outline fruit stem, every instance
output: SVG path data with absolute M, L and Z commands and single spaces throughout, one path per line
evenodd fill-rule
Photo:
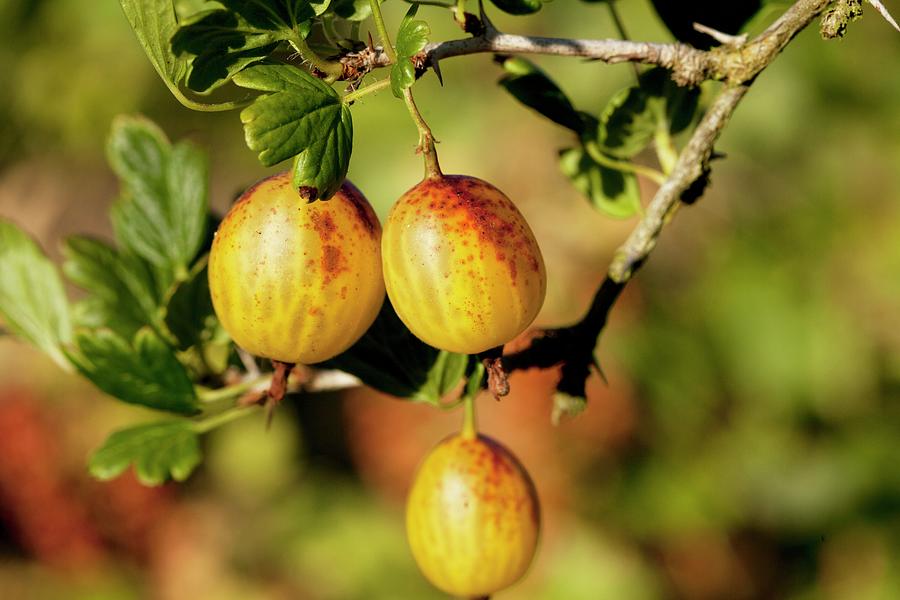
M 589 141 L 584 144 L 584 148 L 587 153 L 596 163 L 609 168 L 623 172 L 633 173 L 644 177 L 660 185 L 664 183 L 666 179 L 665 175 L 656 169 L 628 161 L 614 159 L 604 154 L 597 143 L 593 141 Z
M 261 376 L 252 377 L 229 386 L 213 389 L 209 389 L 197 388 L 197 395 L 202 403 L 213 403 L 224 400 L 230 400 L 246 393 L 258 387 L 269 383 L 271 379 L 271 375 L 263 375 Z
M 332 83 L 338 79 L 343 73 L 343 66 L 341 63 L 323 59 L 314 51 L 309 47 L 306 41 L 296 30 L 289 40 L 297 53 L 314 68 L 324 74 L 326 82 Z
M 477 437 L 477 425 L 475 403 L 476 394 L 466 396 L 464 406 L 464 417 L 461 435 L 464 439 L 472 440 Z
M 235 420 L 239 419 L 254 413 L 258 407 L 254 405 L 252 406 L 239 406 L 231 408 L 202 420 L 195 422 L 193 426 L 194 431 L 199 434 L 203 434 Z
M 343 103 L 348 105 L 364 96 L 381 90 L 391 85 L 391 81 L 390 78 L 386 78 L 344 94 L 342 98 Z
M 669 131 L 669 125 L 668 121 L 664 115 L 660 115 L 654 138 L 655 146 L 658 159 L 664 173 L 667 176 L 671 174 L 678 159 L 679 154 L 674 144 Z
M 436 150 L 434 137 L 430 128 L 420 112 L 414 100 L 411 89 L 408 88 L 403 91 L 405 101 L 408 109 L 419 131 L 419 139 L 418 152 L 423 154 L 425 161 L 425 175 L 426 179 L 437 179 L 443 177 Z
M 369 2 L 377 30 L 383 46 L 384 51 L 392 63 L 396 62 L 397 58 L 395 50 L 391 42 L 381 10 L 379 0 L 369 0 Z

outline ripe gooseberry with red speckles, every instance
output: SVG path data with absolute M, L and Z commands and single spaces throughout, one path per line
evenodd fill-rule
M 408 497 L 406 516 L 408 542 L 416 562 L 423 574 L 434 586 L 451 595 L 466 598 L 480 598 L 489 596 L 512 585 L 525 574 L 535 555 L 540 529 L 540 509 L 535 487 L 525 468 L 507 448 L 489 437 L 464 432 L 446 439 L 431 451 L 420 466 Z
M 525 219 L 508 197 L 490 183 L 470 176 L 454 175 L 436 175 L 427 178 L 404 194 L 393 207 L 386 222 L 382 242 L 383 271 L 388 296 L 399 317 L 416 336 L 434 347 L 454 352 L 476 354 L 507 343 L 530 326 L 542 306 L 546 289 L 546 272 L 539 247 Z
M 218 228 L 210 253 L 208 270 L 211 295 L 216 314 L 237 345 L 254 355 L 288 363 L 314 364 L 333 357 L 348 348 L 362 336 L 375 319 L 384 299 L 384 287 L 381 273 L 380 242 L 381 227 L 372 208 L 358 189 L 347 181 L 330 199 L 307 202 L 292 185 L 290 172 L 284 172 L 265 179 L 247 190 L 230 210 Z

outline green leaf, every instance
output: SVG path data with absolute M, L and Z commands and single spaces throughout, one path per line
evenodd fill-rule
M 124 12 L 140 43 L 157 72 L 176 97 L 182 97 L 179 85 L 184 79 L 188 70 L 188 61 L 172 54 L 169 40 L 177 28 L 175 11 L 171 0 L 119 0 Z
M 673 81 L 668 70 L 657 67 L 647 71 L 641 75 L 640 81 L 642 89 L 655 98 L 659 99 L 659 103 L 655 105 L 656 111 L 662 107 L 670 134 L 676 134 L 687 128 L 693 120 L 697 110 L 701 91 L 699 87 L 686 87 L 680 86 Z
M 401 99 L 404 90 L 412 86 L 415 82 L 415 68 L 411 60 L 398 58 L 398 62 L 392 66 L 390 74 L 392 94 L 396 97 Z
M 170 478 L 179 481 L 185 480 L 202 460 L 198 436 L 191 422 L 183 420 L 170 420 L 136 426 L 114 432 L 90 458 L 89 471 L 95 477 L 102 480 L 114 479 L 133 464 L 138 481 L 146 485 L 160 485 Z
M 336 192 L 346 176 L 352 147 L 352 117 L 349 109 L 331 87 L 306 72 L 287 65 L 257 65 L 244 70 L 233 79 L 238 86 L 265 92 L 241 112 L 247 145 L 259 154 L 259 159 L 265 166 L 271 166 L 296 155 L 292 183 L 310 199 L 327 199 Z
M 476 356 L 471 356 L 467 368 L 467 381 L 463 393 L 463 398 L 475 398 L 480 391 L 484 389 L 486 369 L 483 362 Z
M 137 117 L 120 117 L 115 120 L 107 146 L 108 161 L 121 180 L 122 196 L 110 211 L 118 243 L 147 260 L 164 273 L 183 277 L 204 240 L 208 209 L 207 165 L 204 153 L 185 141 L 172 146 L 157 126 L 148 120 Z
M 72 331 L 67 301 L 61 279 L 55 267 L 31 238 L 11 222 L 0 219 L 0 314 L 11 331 L 49 355 L 57 364 L 66 369 L 70 368 L 60 347 L 71 341 Z
M 362 21 L 370 17 L 372 13 L 370 0 L 333 0 L 330 4 L 330 10 L 337 16 L 350 21 Z
M 639 85 L 620 90 L 609 101 L 600 116 L 598 138 L 607 153 L 618 158 L 631 158 L 646 147 L 653 139 L 658 128 L 668 130 L 670 134 L 675 134 L 685 129 L 692 121 L 697 109 L 700 92 L 699 88 L 680 87 L 672 81 L 668 70 L 655 68 L 641 74 Z
M 395 48 L 398 56 L 411 57 L 422 51 L 427 44 L 429 36 L 431 32 L 429 27 L 425 21 L 412 19 L 417 14 L 418 4 L 413 4 L 407 12 L 401 22 L 395 44 Z
M 537 12 L 542 7 L 542 0 L 491 0 L 493 4 L 505 12 L 516 15 L 523 15 Z
M 657 127 L 656 113 L 652 109 L 648 93 L 639 87 L 629 87 L 619 91 L 610 99 L 600 116 L 600 129 L 599 140 L 606 152 L 618 158 L 631 158 L 645 148 L 653 138 Z
M 576 110 L 567 96 L 546 74 L 530 61 L 515 56 L 503 60 L 502 65 L 507 74 L 497 82 L 521 103 L 560 125 L 569 129 L 580 135 L 585 129 L 586 123 L 580 112 Z
M 110 329 L 76 333 L 77 351 L 68 352 L 69 359 L 81 373 L 103 391 L 125 402 L 182 414 L 195 414 L 199 410 L 197 398 L 189 376 L 169 346 L 150 327 L 139 330 L 132 343 Z
M 81 326 L 94 328 L 107 327 L 126 337 L 130 338 L 141 328 L 147 325 L 159 326 L 157 314 L 160 298 L 152 269 L 146 262 L 136 256 L 124 254 L 102 241 L 82 236 L 74 236 L 67 239 L 63 247 L 64 260 L 63 271 L 68 279 L 88 292 L 89 296 L 77 305 L 77 323 Z
M 430 29 L 426 22 L 412 19 L 417 14 L 418 4 L 413 4 L 409 9 L 401 22 L 395 46 L 397 55 L 397 60 L 391 70 L 391 86 L 393 94 L 397 97 L 401 97 L 404 90 L 412 86 L 415 82 L 415 69 L 411 59 L 427 45 Z
M 180 284 L 174 291 L 165 308 L 165 322 L 170 332 L 177 338 L 179 349 L 185 349 L 191 346 L 200 344 L 211 336 L 216 324 L 215 316 L 210 293 L 207 272 L 207 260 L 205 258 L 196 264 L 188 279 Z
M 597 163 L 581 148 L 569 148 L 560 152 L 559 166 L 561 170 L 578 190 L 590 200 L 594 207 L 608 215 L 617 218 L 629 218 L 640 210 L 640 191 L 635 175 L 608 168 Z
M 466 355 L 437 350 L 416 338 L 399 319 L 389 301 L 385 302 L 374 324 L 356 344 L 344 353 L 322 364 L 323 367 L 339 369 L 354 375 L 370 387 L 391 395 L 415 401 L 437 405 L 443 397 L 457 386 L 465 375 L 469 357 Z
M 199 92 L 210 91 L 230 80 L 234 75 L 248 66 L 269 56 L 280 42 L 291 40 L 298 34 L 305 38 L 309 32 L 311 20 L 327 8 L 328 2 L 312 3 L 307 0 L 281 0 L 262 2 L 254 0 L 217 0 L 223 8 L 199 13 L 184 21 L 172 39 L 172 50 L 180 57 L 190 57 L 190 72 L 187 79 L 188 87 Z

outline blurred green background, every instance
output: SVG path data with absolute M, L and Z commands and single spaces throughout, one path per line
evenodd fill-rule
M 711 188 L 699 203 L 678 213 L 649 262 L 615 308 L 598 350 L 610 385 L 591 380 L 587 413 L 554 429 L 549 420 L 555 372 L 516 374 L 511 396 L 500 403 L 481 398 L 481 428 L 513 448 L 533 474 L 545 508 L 545 529 L 538 559 L 524 581 L 498 598 L 578 600 L 684 598 L 900 599 L 900 109 L 900 38 L 869 8 L 843 41 L 825 43 L 812 26 L 757 81 L 716 148 L 728 157 L 715 163 Z M 14 339 L 0 337 L 0 599 L 353 599 L 441 598 L 419 575 L 405 546 L 402 516 L 405 488 L 425 451 L 457 426 L 458 416 L 363 391 L 295 397 L 281 408 L 267 433 L 259 419 L 235 423 L 207 437 L 204 466 L 185 484 L 146 490 L 127 475 L 104 485 L 87 478 L 84 458 L 113 429 L 148 415 L 110 400 Z M 116 195 L 115 181 L 104 162 L 103 145 L 114 114 L 143 112 L 175 139 L 189 137 L 210 151 L 213 205 L 220 211 L 246 186 L 266 174 L 246 147 L 237 114 L 195 114 L 176 103 L 145 59 L 116 2 L 4 0 L 0 10 L 0 213 L 33 234 L 56 259 L 61 238 L 78 231 L 110 236 L 105 211 Z M 636 221 L 614 221 L 595 212 L 556 169 L 556 151 L 570 142 L 564 132 L 519 106 L 494 83 L 501 73 L 487 55 L 445 61 L 443 88 L 430 73 L 415 87 L 419 104 L 437 135 L 444 170 L 481 176 L 505 190 L 525 212 L 543 248 L 551 280 L 540 326 L 564 325 L 581 317 L 613 251 Z M 354 106 L 355 144 L 350 176 L 382 214 L 423 172 L 413 151 L 417 134 L 401 102 L 384 92 Z M 558 0 L 533 17 L 495 19 L 503 30 L 580 38 L 616 36 L 605 5 Z M 583 110 L 598 111 L 614 91 L 630 83 L 630 68 L 562 58 L 538 58 Z M 619 7 L 633 39 L 670 40 L 647 0 L 622 0 Z M 438 40 L 459 36 L 450 20 L 438 9 L 423 7 Z M 384 6 L 393 28 L 406 5 L 393 0 Z

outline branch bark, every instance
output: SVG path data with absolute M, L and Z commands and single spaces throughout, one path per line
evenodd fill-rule
M 713 102 L 682 151 L 672 172 L 654 195 L 643 218 L 616 253 L 585 317 L 573 326 L 548 331 L 524 350 L 504 357 L 504 363 L 509 370 L 537 367 L 544 368 L 561 365 L 561 377 L 557 390 L 570 395 L 584 396 L 584 381 L 591 367 L 596 365 L 593 353 L 599 336 L 607 321 L 609 312 L 628 282 L 652 252 L 664 227 L 681 204 L 693 202 L 703 193 L 709 175 L 709 162 L 715 143 L 758 74 L 770 64 L 793 37 L 812 22 L 829 4 L 829 0 L 799 0 L 765 31 L 748 43 L 740 47 L 718 48 L 703 54 L 708 57 L 717 56 L 718 66 L 728 65 L 728 83 Z
M 428 44 L 413 60 L 420 75 L 430 67 L 439 72 L 440 61 L 448 58 L 482 53 L 551 55 L 587 58 L 610 63 L 631 62 L 661 66 L 670 70 L 675 81 L 681 85 L 697 85 L 706 80 L 717 80 L 739 85 L 751 81 L 769 64 L 794 36 L 826 9 L 832 0 L 799 0 L 764 32 L 746 44 L 723 46 L 704 51 L 682 43 L 653 43 L 611 39 L 571 39 L 517 35 L 499 32 L 491 27 L 485 28 L 479 36 Z M 368 48 L 363 51 L 349 54 L 340 59 L 344 66 L 343 79 L 355 79 L 376 68 L 390 66 L 391 58 L 380 48 Z

